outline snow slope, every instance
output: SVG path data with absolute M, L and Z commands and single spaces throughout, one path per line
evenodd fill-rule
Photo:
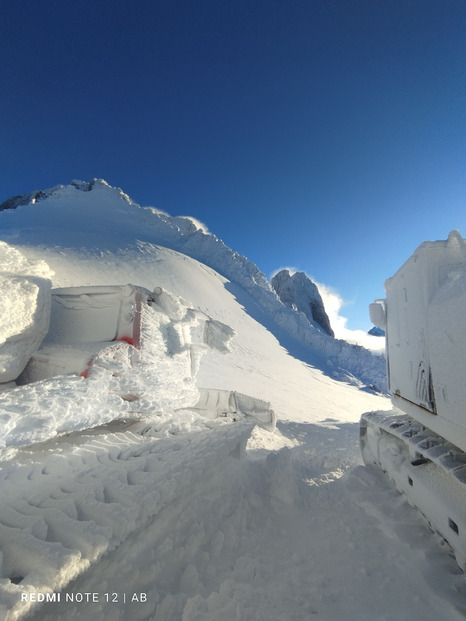
M 367 390 L 356 370 L 379 376 L 377 359 L 343 344 L 334 349 L 312 347 L 292 337 L 290 310 L 276 311 L 276 300 L 256 268 L 201 231 L 190 220 L 158 215 L 157 226 L 141 227 L 137 207 L 119 191 L 98 182 L 87 191 L 73 187 L 60 188 L 45 200 L 0 213 L 0 231 L 9 252 L 19 253 L 31 265 L 40 264 L 55 286 L 135 283 L 149 288 L 160 287 L 184 309 L 192 308 L 229 327 L 235 333 L 227 348 L 205 349 L 198 372 L 188 380 L 180 410 L 178 362 L 162 347 L 155 350 L 157 384 L 147 377 L 144 385 L 153 400 L 139 413 L 127 401 L 115 399 L 102 408 L 103 385 L 92 391 L 84 378 L 66 377 L 50 379 L 54 391 L 45 400 L 40 383 L 8 391 L 2 397 L 10 409 L 0 413 L 0 421 L 23 422 L 9 427 L 13 442 L 0 453 L 0 550 L 0 609 L 5 619 L 82 619 L 179 621 L 349 619 L 463 619 L 466 611 L 466 583 L 449 551 L 379 473 L 361 466 L 358 444 L 358 422 L 361 412 L 391 407 L 386 398 Z M 274 433 L 257 426 L 247 417 L 235 423 L 229 418 L 208 419 L 196 410 L 192 380 L 199 387 L 233 390 L 270 402 L 279 420 Z M 96 404 L 86 426 L 76 426 L 76 419 L 58 416 L 59 401 L 76 394 L 70 383 L 90 392 L 81 403 Z M 213 249 L 208 262 L 217 261 L 222 273 L 200 261 L 203 244 Z M 22 435 L 44 430 L 46 416 L 48 427 L 40 442 L 23 441 Z M 141 219 L 153 223 L 153 213 L 142 210 Z M 96 190 L 99 200 L 90 205 L 85 200 Z M 276 316 L 287 318 L 277 326 Z M 24 402 L 26 389 L 34 391 Z
M 269 317 L 269 329 L 280 329 L 323 352 L 331 362 L 334 374 L 343 369 L 363 382 L 385 389 L 385 364 L 382 358 L 358 346 L 334 339 L 315 328 L 302 313 L 294 311 L 281 303 L 264 274 L 244 257 L 233 251 L 214 235 L 207 233 L 188 217 L 171 217 L 153 208 L 141 208 L 119 189 L 111 187 L 103 180 L 95 180 L 89 184 L 77 181 L 67 186 L 60 186 L 31 194 L 27 205 L 28 196 L 16 199 L 17 208 L 3 211 L 0 239 L 20 245 L 28 257 L 27 247 L 34 245 L 33 256 L 43 256 L 56 273 L 55 286 L 65 286 L 70 283 L 66 269 L 76 261 L 81 265 L 80 282 L 90 285 L 90 279 L 85 272 L 88 263 L 82 261 L 83 254 L 81 250 L 85 248 L 92 264 L 98 256 L 100 262 L 105 262 L 106 257 L 121 264 L 129 260 L 126 256 L 139 257 L 143 254 L 150 261 L 154 244 L 177 250 L 209 266 L 246 291 Z M 149 273 L 150 283 L 137 282 L 150 288 L 154 277 Z M 68 258 L 67 268 L 61 268 L 64 256 Z

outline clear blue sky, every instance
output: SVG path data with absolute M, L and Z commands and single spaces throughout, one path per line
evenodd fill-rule
M 100 177 L 123 189 L 139 204 L 156 206 L 173 215 L 194 215 L 227 244 L 256 263 L 268 276 L 279 267 L 292 266 L 336 289 L 349 304 L 342 310 L 352 328 L 370 328 L 366 305 L 383 293 L 383 283 L 424 239 L 444 239 L 452 227 L 466 234 L 466 1 L 460 0 L 87 0 L 0 0 L 0 199 L 77 179 Z

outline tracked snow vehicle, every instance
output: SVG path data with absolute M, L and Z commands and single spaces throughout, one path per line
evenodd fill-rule
M 461 568 L 466 570 L 466 242 L 457 231 L 452 231 L 446 241 L 424 242 L 397 272 L 385 282 L 386 298 L 370 305 L 371 322 L 386 332 L 386 351 L 388 383 L 394 409 L 387 412 L 373 412 L 362 414 L 360 425 L 361 451 L 365 464 L 378 466 L 394 481 L 399 491 L 405 493 L 410 503 L 422 512 L 430 524 L 450 545 Z

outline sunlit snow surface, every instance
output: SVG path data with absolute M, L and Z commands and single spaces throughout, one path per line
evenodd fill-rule
M 388 399 L 365 390 L 349 349 L 316 349 L 292 337 L 287 313 L 278 324 L 264 284 L 253 268 L 236 257 L 206 250 L 222 243 L 211 236 L 207 242 L 191 220 L 166 219 L 171 230 L 149 225 L 153 212 L 141 210 L 146 229 L 139 225 L 133 211 L 140 209 L 114 189 L 99 183 L 89 192 L 67 187 L 47 200 L 0 214 L 0 236 L 29 262 L 45 261 L 48 269 L 39 276 L 51 279 L 54 287 L 132 283 L 152 289 L 157 286 L 182 300 L 182 308 L 193 308 L 231 328 L 235 335 L 224 352 L 206 348 L 193 381 L 186 374 L 185 393 L 179 391 L 184 359 L 175 360 L 161 347 L 152 356 L 156 379 L 139 378 L 148 394 L 143 414 L 104 383 L 78 377 L 52 378 L 46 398 L 38 385 L 23 386 L 3 395 L 17 411 L 0 413 L 2 424 L 23 421 L 8 428 L 12 440 L 2 453 L 0 521 L 0 610 L 7 621 L 24 618 L 28 610 L 36 620 L 69 619 L 217 621 L 221 620 L 379 620 L 463 619 L 466 612 L 466 582 L 445 546 L 379 473 L 361 466 L 358 443 L 358 419 L 363 411 L 390 408 Z M 236 423 L 230 418 L 207 419 L 194 409 L 196 386 L 238 391 L 270 402 L 279 420 L 272 434 L 247 417 Z M 80 395 L 79 415 L 68 421 L 56 412 L 74 395 Z M 344 374 L 341 354 L 344 350 L 351 373 Z M 54 600 L 39 606 L 34 600 L 48 594 Z M 35 443 L 18 442 L 23 433 Z M 253 295 L 253 279 L 262 290 Z M 200 263 L 204 251 L 210 258 Z M 8 394 L 18 394 L 14 404 Z

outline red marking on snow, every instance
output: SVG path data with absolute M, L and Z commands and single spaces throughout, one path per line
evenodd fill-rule
M 135 299 L 135 309 L 132 330 L 133 334 L 130 336 L 126 335 L 117 337 L 115 341 L 123 342 L 140 350 L 141 342 L 141 326 L 142 304 L 142 294 L 140 290 L 136 288 Z M 87 368 L 79 374 L 84 378 L 88 378 L 90 372 L 94 362 L 94 356 L 87 362 Z
M 121 336 L 123 337 L 118 337 L 117 341 L 122 341 L 127 343 L 130 345 L 135 346 L 134 344 L 134 340 L 132 337 L 128 336 Z
M 87 379 L 89 375 L 90 369 L 93 363 L 94 357 L 91 357 L 87 363 L 87 367 L 84 371 L 80 373 L 80 376 L 86 379 Z

